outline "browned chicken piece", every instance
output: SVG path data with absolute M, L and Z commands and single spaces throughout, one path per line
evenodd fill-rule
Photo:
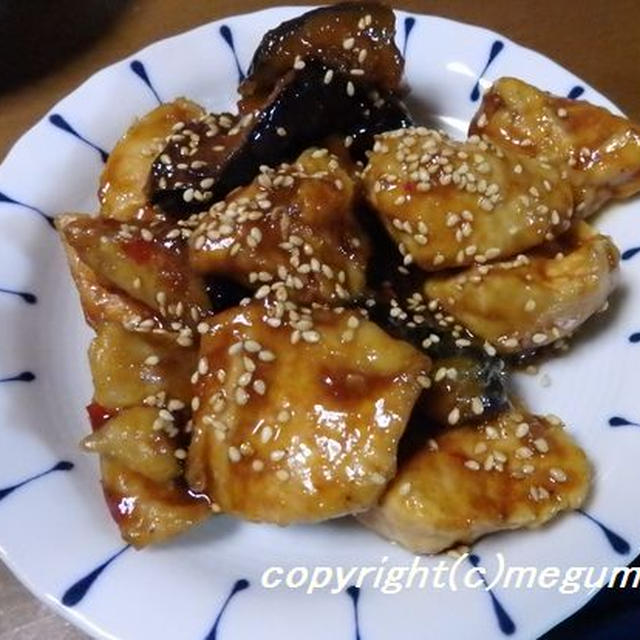
M 112 516 L 119 528 L 123 539 L 128 543 L 138 548 L 164 541 L 184 532 L 207 518 L 218 509 L 203 496 L 195 496 L 188 491 L 180 479 L 164 482 L 156 482 L 135 471 L 108 456 L 101 456 L 101 468 L 103 491 Z
M 572 333 L 593 314 L 602 309 L 618 281 L 619 252 L 609 237 L 596 233 L 587 223 L 579 222 L 568 232 L 553 242 L 541 246 L 512 260 L 472 267 L 459 273 L 438 275 L 428 278 L 424 286 L 425 293 L 458 322 L 503 353 L 526 351 L 541 347 Z
M 288 304 L 268 301 L 234 308 L 215 317 L 209 332 L 202 337 L 194 410 L 194 425 L 186 475 L 191 489 L 207 494 L 226 512 L 251 520 L 285 524 L 317 521 L 367 509 L 377 500 L 396 470 L 396 448 L 429 369 L 429 359 L 405 342 L 395 340 L 358 313 L 339 309 L 317 309 L 310 313 Z
M 415 553 L 436 553 L 459 543 L 469 544 L 483 536 L 496 531 L 539 527 L 563 510 L 579 508 L 587 496 L 591 473 L 585 454 L 554 416 L 545 418 L 510 410 L 481 425 L 464 425 L 448 430 L 427 443 L 402 464 L 396 476 L 375 508 L 358 516 L 359 520 L 385 537 L 398 542 Z
M 569 227 L 573 209 L 571 188 L 553 167 L 545 168 L 535 159 L 498 148 L 476 137 L 459 143 L 436 131 L 418 127 L 380 134 L 363 175 L 367 198 L 398 245 L 406 264 L 414 263 L 428 271 L 488 262 L 500 258 L 510 257 L 553 238 Z
M 95 272 L 99 282 L 108 287 L 116 287 L 132 298 L 148 306 L 163 322 L 158 323 L 152 320 L 139 318 L 133 329 L 148 330 L 168 324 L 174 332 L 179 334 L 177 341 L 181 346 L 190 346 L 193 342 L 193 330 L 211 307 L 203 280 L 189 270 L 186 247 L 181 237 L 181 230 L 162 222 L 143 225 L 139 223 L 126 223 L 87 216 L 78 216 L 66 220 L 61 227 L 64 240 L 76 253 L 79 260 Z
M 180 477 L 182 473 L 181 464 L 175 454 L 178 447 L 165 430 L 156 428 L 159 410 L 149 407 L 132 407 L 119 412 L 82 441 L 82 445 L 85 450 L 102 455 L 155 482 L 169 482 Z
M 165 333 L 135 332 L 127 330 L 119 323 L 105 323 L 97 328 L 97 335 L 89 348 L 89 358 L 94 386 L 94 401 L 106 408 L 112 409 L 138 405 L 151 401 L 160 394 L 165 403 L 182 408 L 191 401 L 192 394 L 190 378 L 195 369 L 197 361 L 197 347 L 186 348 L 176 344 L 176 336 Z
M 257 290 L 260 297 L 278 289 L 285 290 L 289 298 L 306 304 L 313 301 L 342 302 L 361 293 L 365 285 L 365 272 L 369 249 L 368 243 L 354 216 L 355 185 L 349 174 L 341 166 L 337 158 L 323 149 L 312 149 L 303 153 L 295 164 L 264 170 L 249 186 L 235 190 L 227 199 L 198 216 L 198 226 L 190 237 L 190 263 L 197 272 L 224 275 Z
M 225 200 L 197 217 L 198 225 L 190 238 L 190 263 L 197 272 L 228 276 L 259 291 L 259 297 L 281 288 L 289 298 L 302 303 L 319 302 L 342 302 L 362 293 L 365 285 L 365 272 L 370 247 L 354 216 L 355 185 L 349 174 L 341 166 L 337 158 L 323 149 L 309 149 L 292 165 L 284 164 L 274 170 L 265 168 L 250 185 L 236 190 Z
M 118 142 L 111 152 L 100 179 L 99 198 L 101 204 L 100 215 L 109 218 L 114 218 L 120 221 L 145 220 L 153 217 L 154 212 L 146 194 L 146 186 L 153 161 L 165 145 L 168 137 L 175 131 L 172 127 L 205 115 L 203 109 L 191 101 L 180 98 L 171 103 L 162 104 L 135 122 Z
M 60 238 L 67 256 L 70 271 L 78 292 L 81 304 L 87 323 L 96 330 L 104 322 L 116 322 L 126 326 L 132 326 L 145 320 L 155 323 L 153 310 L 120 291 L 114 290 L 104 283 L 100 281 L 95 271 L 79 258 L 77 251 L 68 243 L 65 228 L 79 219 L 84 220 L 86 215 L 65 214 L 55 218 L 56 227 L 60 233 Z
M 590 215 L 612 198 L 626 198 L 640 191 L 640 125 L 610 113 L 605 109 L 588 103 L 555 96 L 517 79 L 508 77 L 499 79 L 485 95 L 482 103 L 470 126 L 470 133 L 479 134 L 507 150 L 518 151 L 552 165 L 562 170 L 573 188 L 577 214 L 583 217 Z

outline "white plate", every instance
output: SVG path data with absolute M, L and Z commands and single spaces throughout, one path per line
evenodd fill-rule
M 367 582 L 359 592 L 306 594 L 281 588 L 266 591 L 259 582 L 266 566 L 409 565 L 412 555 L 347 520 L 284 529 L 254 525 L 219 517 L 170 544 L 138 553 L 129 548 L 101 570 L 97 570 L 124 547 L 105 507 L 99 485 L 96 458 L 81 454 L 76 445 L 88 428 L 84 407 L 92 393 L 85 351 L 90 339 L 57 237 L 43 216 L 65 211 L 96 211 L 96 184 L 103 164 L 99 149 L 110 149 L 132 120 L 157 105 L 156 94 L 166 101 L 185 94 L 215 111 L 229 108 L 234 101 L 239 65 L 245 69 L 256 44 L 267 29 L 301 12 L 301 8 L 277 8 L 213 23 L 156 44 L 92 77 L 58 105 L 18 142 L 0 168 L 0 287 L 37 295 L 37 304 L 8 293 L 0 296 L 0 379 L 20 375 L 24 379 L 0 383 L 0 487 L 22 486 L 0 494 L 0 555 L 34 593 L 70 620 L 96 636 L 122 639 L 207 638 L 224 608 L 216 630 L 219 639 L 344 639 L 385 640 L 392 638 L 466 638 L 535 637 L 580 607 L 593 592 L 559 595 L 554 589 L 428 590 L 413 589 L 386 596 Z M 640 257 L 622 262 L 623 287 L 605 321 L 591 323 L 569 355 L 543 366 L 553 385 L 543 388 L 535 378 L 517 380 L 533 409 L 562 415 L 596 466 L 595 489 L 586 509 L 593 519 L 579 513 L 568 514 L 542 530 L 501 535 L 482 540 L 474 549 L 491 578 L 496 570 L 496 552 L 502 552 L 508 565 L 604 566 L 627 563 L 640 549 L 640 532 L 635 518 L 640 508 L 640 494 L 631 489 L 640 481 L 640 433 L 634 425 L 612 428 L 608 423 L 615 415 L 640 421 L 637 382 L 640 377 L 640 347 L 629 339 L 640 327 Z M 413 90 L 410 102 L 416 113 L 433 117 L 445 127 L 463 135 L 477 104 L 478 91 L 499 76 L 515 75 L 560 95 L 583 90 L 585 98 L 615 110 L 614 105 L 569 72 L 544 57 L 487 30 L 429 16 L 398 14 L 399 44 L 407 49 L 407 78 Z M 596 222 L 625 250 L 640 244 L 636 202 L 610 207 Z M 598 521 L 616 531 L 621 538 L 606 536 Z M 61 469 L 45 473 L 62 460 L 74 463 Z M 81 139 L 51 122 L 69 124 Z M 236 54 L 222 35 L 232 33 Z M 440 558 L 424 560 L 433 567 Z

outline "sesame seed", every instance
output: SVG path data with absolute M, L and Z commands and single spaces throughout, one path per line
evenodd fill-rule
M 537 438 L 533 443 L 537 450 L 542 453 L 545 453 L 549 451 L 549 446 L 547 441 L 543 438 Z
M 297 70 L 301 70 L 305 68 L 306 65 L 304 61 L 298 54 L 295 59 L 293 64 L 293 68 Z
M 287 133 L 286 129 L 282 127 L 278 127 L 276 130 L 277 135 L 281 137 L 285 137 L 287 134 Z
M 531 312 L 536 309 L 536 304 L 535 300 L 531 299 L 529 299 L 525 304 L 524 308 L 526 312 Z
M 281 460 L 285 457 L 285 451 L 283 450 L 275 449 L 277 450 L 273 450 L 270 454 L 270 459 L 273 461 L 277 462 Z
M 291 418 L 291 413 L 286 410 L 282 410 L 278 413 L 277 418 L 276 418 L 278 422 L 283 423 L 284 423 L 288 422 Z
M 532 337 L 532 339 L 533 343 L 538 345 L 542 344 L 548 340 L 548 338 L 547 334 L 543 333 L 535 333 Z
M 257 341 L 249 339 L 245 341 L 243 345 L 245 350 L 250 353 L 257 353 L 262 350 L 262 346 Z
M 329 85 L 332 80 L 334 73 L 333 69 L 329 69 L 325 74 L 324 79 L 323 81 L 325 85 Z
M 187 455 L 187 453 L 183 448 L 179 448 L 174 451 L 174 456 L 178 459 L 182 460 L 186 459 Z
M 263 427 L 260 434 L 260 439 L 263 444 L 265 444 L 269 442 L 273 436 L 273 431 L 272 427 L 268 426 Z
M 385 477 L 381 474 L 377 472 L 373 472 L 370 476 L 370 480 L 375 484 L 379 485 L 383 485 L 387 483 Z
M 249 399 L 249 396 L 245 389 L 241 387 L 237 387 L 235 391 L 234 396 L 236 403 L 241 406 L 246 405 Z
M 288 471 L 284 469 L 279 469 L 275 474 L 278 480 L 283 481 L 285 481 L 289 479 L 290 475 Z
M 480 465 L 477 461 L 469 459 L 464 462 L 464 466 L 469 469 L 475 471 L 480 470 Z
M 526 436 L 529 432 L 530 428 L 528 424 L 526 423 L 521 423 L 516 426 L 515 433 L 516 437 L 521 438 Z
M 239 462 L 241 458 L 241 454 L 238 448 L 234 446 L 230 446 L 227 451 L 229 460 L 234 463 Z
M 156 355 L 149 355 L 143 362 L 147 365 L 151 365 L 151 366 L 159 364 L 160 360 L 158 356 Z
M 410 482 L 405 482 L 400 486 L 399 490 L 399 494 L 403 496 L 405 496 L 409 494 L 412 486 Z
M 533 452 L 529 447 L 523 446 L 516 449 L 515 454 L 516 458 L 523 459 L 527 459 L 532 457 L 533 456 Z
M 344 38 L 342 45 L 345 50 L 350 50 L 354 47 L 355 43 L 355 39 L 353 37 L 349 37 L 345 39 Z
M 458 407 L 454 407 L 448 415 L 448 423 L 452 425 L 453 425 L 457 424 L 460 418 L 460 411 Z
M 266 385 L 264 381 L 260 379 L 258 379 L 253 382 L 253 387 L 254 391 L 260 395 L 264 395 L 266 391 Z
M 348 81 L 346 87 L 346 92 L 348 96 L 352 97 L 355 93 L 355 89 L 354 85 L 352 81 Z
M 561 483 L 567 481 L 567 476 L 565 472 L 561 469 L 557 468 L 552 468 L 549 470 L 549 474 L 552 480 Z
M 480 397 L 472 397 L 471 406 L 472 410 L 475 415 L 481 415 L 484 411 L 484 405 Z
M 254 459 L 251 464 L 253 470 L 257 472 L 263 471 L 264 467 L 264 463 L 262 460 L 258 459 Z
M 258 359 L 261 361 L 266 362 L 270 362 L 274 361 L 276 357 L 274 353 L 268 350 L 262 349 L 258 354 Z

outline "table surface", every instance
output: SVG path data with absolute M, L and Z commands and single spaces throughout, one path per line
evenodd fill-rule
M 432 13 L 493 29 L 524 45 L 544 53 L 572 71 L 610 98 L 631 117 L 640 120 L 640 25 L 637 0 L 583 0 L 579 3 L 554 0 L 483 0 L 452 0 L 446 3 L 438 0 L 406 0 L 393 3 L 395 7 L 423 13 Z M 55 103 L 97 70 L 130 54 L 152 42 L 217 18 L 281 4 L 276 0 L 102 0 L 103 8 L 107 7 L 113 14 L 103 32 L 92 36 L 89 42 L 45 73 L 0 92 L 0 158 L 4 158 L 13 143 Z M 50 640 L 75 640 L 86 637 L 32 598 L 0 562 L 0 640 L 21 640 L 46 638 Z M 16 28 L 12 37 L 5 34 L 0 49 L 0 59 L 24 42 L 23 30 Z M 51 56 L 49 46 L 33 47 L 29 61 L 37 65 Z M 294 0 L 286 0 L 286 4 L 307 4 Z

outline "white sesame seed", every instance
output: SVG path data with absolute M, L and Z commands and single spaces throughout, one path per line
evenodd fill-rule
M 160 360 L 160 358 L 156 355 L 151 355 L 146 358 L 144 362 L 146 365 L 150 365 L 153 366 L 159 364 Z
M 290 475 L 288 471 L 284 469 L 279 469 L 275 474 L 278 480 L 283 481 L 285 481 L 289 479 Z
M 480 465 L 477 461 L 473 460 L 469 459 L 471 460 L 467 460 L 464 462 L 464 466 L 469 469 L 475 471 L 480 470 Z
M 452 425 L 453 425 L 457 424 L 460 418 L 460 411 L 458 407 L 454 407 L 448 415 L 448 423 Z
M 345 50 L 350 50 L 354 47 L 355 43 L 355 39 L 353 37 L 349 37 L 345 39 L 344 38 L 342 45 Z
M 547 453 L 549 450 L 549 446 L 547 441 L 543 438 L 537 438 L 533 443 L 537 450 L 542 453 Z
M 234 463 L 239 462 L 241 458 L 241 454 L 238 448 L 234 446 L 230 446 L 227 451 L 229 460 Z

